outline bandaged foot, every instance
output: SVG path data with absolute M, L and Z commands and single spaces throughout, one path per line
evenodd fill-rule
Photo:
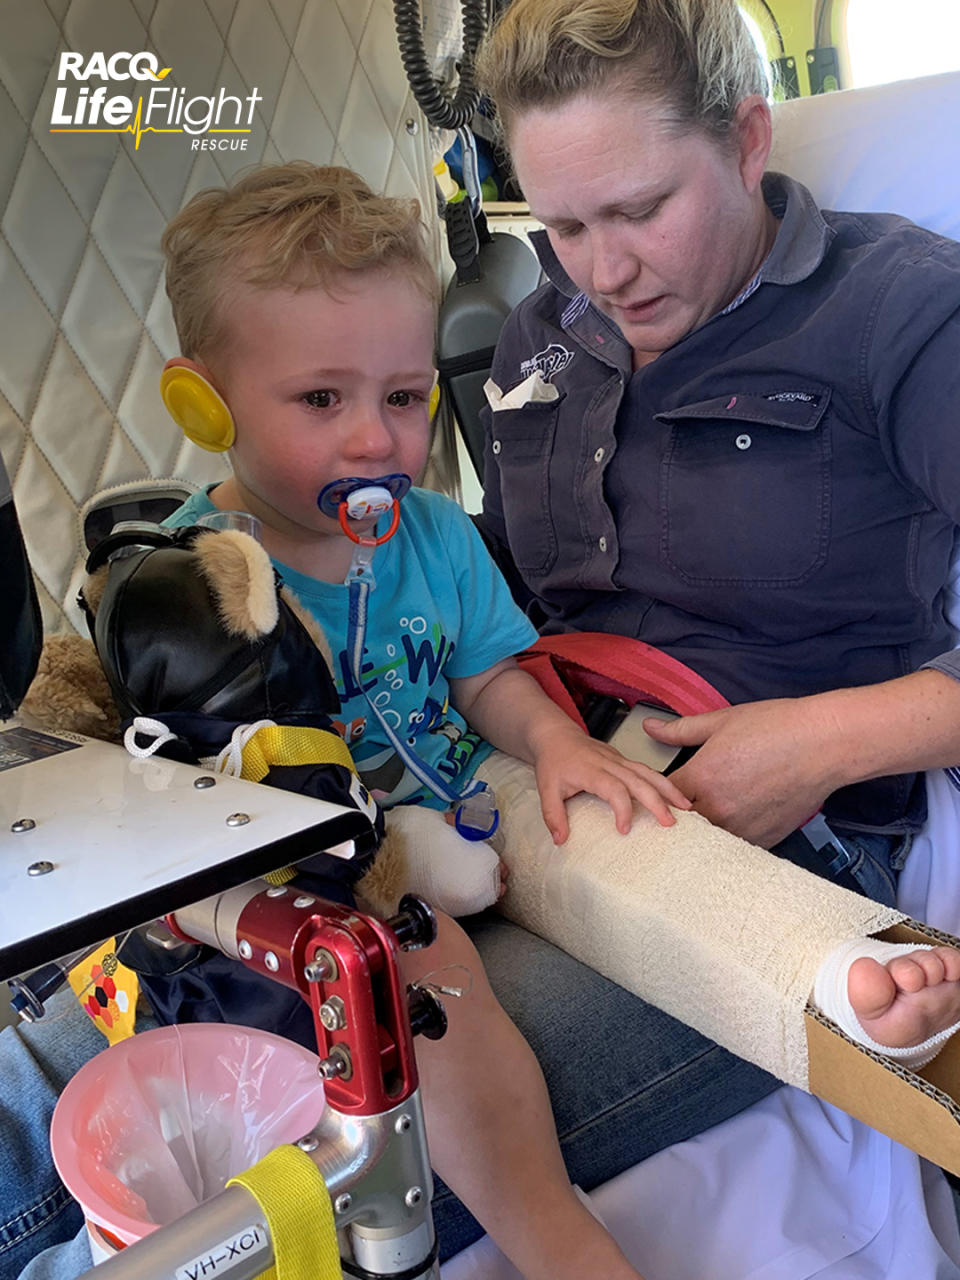
M 814 986 L 814 1001 L 851 1039 L 913 1069 L 927 1065 L 960 1027 L 960 952 L 952 948 L 886 943 L 873 938 L 851 940 L 834 949 L 821 966 Z
M 386 815 L 386 836 L 373 869 L 358 887 L 359 892 L 381 913 L 393 912 L 400 894 L 409 892 L 420 895 L 432 905 L 454 917 L 476 913 L 494 904 L 501 895 L 501 866 L 498 854 L 485 841 L 466 841 L 446 819 L 443 812 L 419 806 L 401 806 L 390 809 Z

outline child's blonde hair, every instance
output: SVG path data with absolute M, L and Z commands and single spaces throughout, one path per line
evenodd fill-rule
M 242 283 L 268 287 L 333 287 L 351 274 L 378 269 L 403 272 L 434 302 L 438 299 L 438 277 L 428 255 L 418 200 L 378 196 L 358 175 L 345 168 L 292 162 L 250 170 L 228 187 L 207 189 L 194 196 L 166 227 L 161 243 L 166 259 L 166 286 L 183 355 L 194 359 L 218 347 L 223 342 L 228 307 L 224 304 L 232 286 Z

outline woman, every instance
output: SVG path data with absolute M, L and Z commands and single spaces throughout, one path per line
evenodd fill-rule
M 482 528 L 501 565 L 521 581 L 529 613 L 544 631 L 603 630 L 639 637 L 689 664 L 736 704 L 724 711 L 646 726 L 662 742 L 700 748 L 672 777 L 703 815 L 769 849 L 822 807 L 834 833 L 831 873 L 850 873 L 869 896 L 891 902 L 911 837 L 926 816 L 921 771 L 960 760 L 960 659 L 943 612 L 943 593 L 960 513 L 960 456 L 953 443 L 960 331 L 960 246 L 891 216 L 821 213 L 802 185 L 765 170 L 772 133 L 761 64 L 733 0 L 514 0 L 485 49 L 481 72 L 498 108 L 522 190 L 545 227 L 536 246 L 549 281 L 507 320 L 492 375 L 505 392 L 538 369 L 559 397 L 489 414 Z

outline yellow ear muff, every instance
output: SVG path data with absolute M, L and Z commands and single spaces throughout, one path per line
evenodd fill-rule
M 230 449 L 235 441 L 235 425 L 228 406 L 211 384 L 195 370 L 181 366 L 171 366 L 163 371 L 161 378 L 161 395 L 168 412 L 190 441 L 209 451 L 220 452 Z

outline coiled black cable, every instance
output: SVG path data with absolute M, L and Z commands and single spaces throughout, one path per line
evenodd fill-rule
M 457 129 L 469 124 L 481 97 L 474 78 L 474 58 L 486 28 L 486 0 L 461 0 L 463 23 L 463 47 L 459 68 L 459 82 L 452 100 L 437 84 L 424 51 L 422 34 L 420 0 L 394 0 L 395 23 L 399 48 L 407 79 L 418 103 L 431 124 L 444 129 Z

